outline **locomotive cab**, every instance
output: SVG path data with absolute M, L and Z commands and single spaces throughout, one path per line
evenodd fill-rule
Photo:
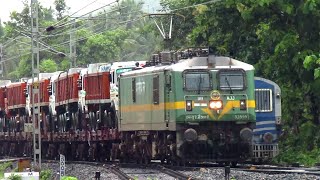
M 211 68 L 195 67 L 191 69 L 187 69 L 182 72 L 183 80 L 183 92 L 185 103 L 185 111 L 180 111 L 179 115 L 182 123 L 177 124 L 182 130 L 177 137 L 182 142 L 180 147 L 178 143 L 177 149 L 180 149 L 179 154 L 189 159 L 215 159 L 219 161 L 231 161 L 240 157 L 244 159 L 248 156 L 250 150 L 248 145 L 251 141 L 255 118 L 254 110 L 252 71 L 244 68 L 236 67 L 219 67 L 219 57 L 217 57 L 215 62 L 216 66 Z

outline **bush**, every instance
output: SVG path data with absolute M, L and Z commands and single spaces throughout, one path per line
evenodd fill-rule
M 49 180 L 51 178 L 52 174 L 51 170 L 44 170 L 42 171 L 41 171 L 40 175 L 40 179 L 43 180 Z
M 79 180 L 75 177 L 67 176 L 65 176 L 61 178 L 63 179 L 61 180 Z
M 21 176 L 12 174 L 11 177 L 10 175 L 8 179 L 11 180 L 22 180 L 22 177 Z

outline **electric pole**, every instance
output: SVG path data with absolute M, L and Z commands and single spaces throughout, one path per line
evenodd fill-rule
M 38 1 L 36 0 L 31 0 L 31 27 L 32 35 L 31 40 L 32 48 L 31 46 L 32 56 L 32 112 L 33 134 L 33 144 L 34 162 L 34 166 L 38 166 L 40 171 L 41 169 L 41 141 L 40 120 L 40 108 L 39 104 L 40 100 L 39 87 L 39 72 L 40 74 L 39 65 L 39 27 L 38 20 L 39 22 L 38 15 Z M 35 96 L 37 93 L 37 104 L 35 104 Z M 35 81 L 35 78 L 37 78 L 37 81 Z
M 4 70 L 3 65 L 3 56 L 4 58 L 3 51 L 3 46 L 4 45 L 0 44 L 0 77 L 3 77 L 3 68 Z
M 69 68 L 73 67 L 76 67 L 77 63 L 76 65 L 76 49 L 75 34 L 75 19 L 72 20 L 70 35 L 70 58 L 71 62 L 70 63 L 71 67 Z

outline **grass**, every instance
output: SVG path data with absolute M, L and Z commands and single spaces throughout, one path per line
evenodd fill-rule
M 0 179 L 3 179 L 4 177 L 5 170 L 11 166 L 12 166 L 12 162 L 4 162 L 6 163 L 1 163 L 0 166 Z

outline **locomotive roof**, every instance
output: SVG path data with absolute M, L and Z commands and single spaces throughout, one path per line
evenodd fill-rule
M 254 80 L 257 80 L 262 81 L 269 84 L 274 86 L 275 88 L 280 90 L 280 88 L 278 84 L 268 79 L 267 79 L 260 77 L 254 77 Z
M 214 57 L 214 59 L 210 59 L 215 61 L 215 65 L 212 67 L 208 67 L 208 57 L 194 57 L 190 59 L 181 60 L 175 64 L 165 65 L 153 66 L 144 68 L 140 70 L 127 72 L 123 73 L 122 76 L 128 76 L 136 74 L 144 73 L 149 72 L 155 72 L 164 70 L 183 71 L 186 69 L 208 69 L 206 68 L 215 69 L 222 69 L 229 68 L 233 69 L 236 68 L 240 68 L 246 71 L 249 70 L 254 70 L 254 67 L 251 65 L 229 57 L 224 57 L 220 56 L 222 57 Z

